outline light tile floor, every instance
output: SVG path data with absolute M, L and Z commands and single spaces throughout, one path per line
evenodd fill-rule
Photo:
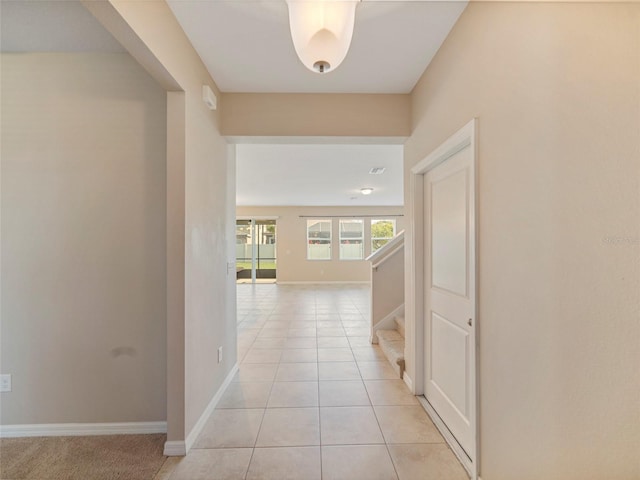
M 238 285 L 238 346 L 239 372 L 223 396 L 189 455 L 172 463 L 175 467 L 169 480 L 314 480 L 467 480 L 467 475 L 425 412 L 401 380 L 397 378 L 378 347 L 370 344 L 366 335 L 368 331 L 369 287 L 346 285 L 318 286 L 288 286 L 272 284 Z

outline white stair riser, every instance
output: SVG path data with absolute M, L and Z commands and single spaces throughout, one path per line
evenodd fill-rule
M 397 331 L 404 339 L 405 335 L 405 324 L 404 317 L 396 317 L 395 319 L 396 327 Z

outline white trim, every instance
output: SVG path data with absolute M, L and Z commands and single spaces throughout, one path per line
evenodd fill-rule
M 424 396 L 418 396 L 417 398 L 421 405 L 425 410 L 438 430 L 441 434 L 469 475 L 472 480 L 476 480 L 477 478 L 473 473 L 473 463 L 469 458 L 445 424 L 433 408 L 428 402 Z
M 400 245 L 395 248 L 389 252 L 387 256 L 377 263 L 373 264 L 372 263 L 371 269 L 376 270 L 385 263 L 392 257 L 397 253 L 404 250 L 404 245 Z
M 446 140 L 437 148 L 415 166 L 411 168 L 411 173 L 415 175 L 422 175 L 474 143 L 475 118 Z
M 164 445 L 164 449 L 163 454 L 165 456 L 185 456 L 187 452 L 186 445 L 184 441 L 166 441 Z
M 203 412 L 189 434 L 188 434 L 184 443 L 185 445 L 185 454 L 190 451 L 205 425 L 220 399 L 232 381 L 239 368 L 238 364 L 236 363 L 228 374 L 224 381 Z M 169 455 L 166 453 L 167 447 L 165 443 L 165 455 Z
M 402 378 L 405 383 L 411 392 L 412 390 L 413 392 L 413 381 L 409 375 L 408 375 L 406 370 L 405 370 Z
M 55 424 L 38 424 L 4 425 L 0 426 L 0 438 L 36 437 L 43 436 L 84 436 L 107 435 L 138 434 L 143 434 L 166 433 L 167 429 L 167 421 L 159 421 L 157 422 L 131 422 L 109 423 L 77 423 Z
M 423 322 L 417 320 L 423 318 L 424 300 L 424 215 L 423 200 L 424 192 L 422 176 L 465 148 L 471 148 L 474 180 L 473 187 L 474 191 L 475 225 L 475 289 L 476 313 L 474 321 L 476 342 L 474 346 L 475 364 L 474 380 L 475 400 L 472 410 L 471 419 L 474 431 L 474 443 L 469 470 L 472 480 L 476 480 L 479 469 L 480 448 L 479 411 L 480 400 L 479 395 L 479 341 L 480 335 L 478 305 L 479 272 L 478 265 L 478 225 L 477 150 L 477 119 L 474 118 L 423 159 L 410 169 L 410 189 L 409 196 L 411 203 L 409 207 L 413 235 L 408 248 L 414 253 L 408 265 L 409 271 L 408 285 L 406 289 L 406 301 L 405 318 L 408 337 L 411 341 L 407 343 L 405 356 L 409 365 L 413 366 L 414 381 L 412 390 L 415 395 L 422 395 L 425 389 L 424 382 L 424 330 Z M 443 422 L 444 429 L 451 435 Z M 452 440 L 457 446 L 457 441 Z
M 423 323 L 416 320 L 423 318 L 423 304 L 418 298 L 423 292 L 424 267 L 422 251 L 424 232 L 421 221 L 423 217 L 423 182 L 417 180 L 419 175 L 411 174 L 409 179 L 410 196 L 411 200 L 408 206 L 410 213 L 409 218 L 412 228 L 412 234 L 405 251 L 405 328 L 407 333 L 405 347 L 405 357 L 407 361 L 407 366 L 413 367 L 413 395 L 421 395 L 424 391 L 424 365 L 417 351 L 419 340 L 423 338 Z M 416 219 L 420 220 L 416 225 Z
M 257 216 L 254 215 L 250 216 L 236 216 L 236 220 L 277 220 L 281 217 L 279 216 Z
M 405 231 L 403 230 L 399 232 L 384 245 L 375 252 L 364 259 L 367 261 L 381 263 L 385 257 L 390 256 L 396 251 L 394 247 L 404 247 L 404 241 Z M 393 249 L 393 252 L 390 251 Z
M 352 284 L 370 284 L 370 281 L 277 281 L 276 283 L 280 285 L 315 285 L 313 284 L 322 285 L 329 285 Z
M 371 145 L 404 145 L 408 137 L 406 136 L 382 136 L 378 137 L 368 136 L 363 137 L 361 136 L 242 136 L 232 135 L 224 137 L 229 144 L 321 144 Z

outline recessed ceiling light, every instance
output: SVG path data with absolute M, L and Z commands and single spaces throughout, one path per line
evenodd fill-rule
M 361 189 L 361 193 L 364 195 L 368 195 L 372 193 L 374 189 L 369 187 L 366 187 Z
M 369 174 L 378 175 L 384 173 L 384 171 L 387 169 L 384 167 L 374 167 L 370 169 Z

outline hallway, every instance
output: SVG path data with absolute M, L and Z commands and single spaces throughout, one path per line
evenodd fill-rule
M 177 464 L 170 480 L 238 479 L 309 480 L 317 479 L 334 480 L 467 480 L 467 475 L 415 398 L 410 393 L 403 381 L 397 378 L 378 347 L 368 344 L 369 287 L 362 285 L 259 285 L 238 285 L 238 355 L 240 371 L 221 399 L 191 452 Z

